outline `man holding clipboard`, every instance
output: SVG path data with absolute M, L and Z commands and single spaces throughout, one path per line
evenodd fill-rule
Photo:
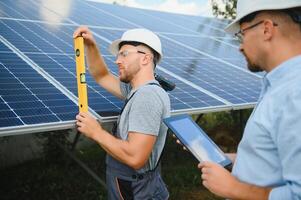
M 301 200 L 301 136 L 300 132 L 301 128 L 301 58 L 301 0 L 237 0 L 237 18 L 225 30 L 235 34 L 240 43 L 240 50 L 246 58 L 250 70 L 254 72 L 259 71 L 266 71 L 267 73 L 263 79 L 262 91 L 257 104 L 247 123 L 242 139 L 238 147 L 237 154 L 231 174 L 221 166 L 212 162 L 203 162 L 199 164 L 203 185 L 217 195 L 229 199 L 252 200 Z

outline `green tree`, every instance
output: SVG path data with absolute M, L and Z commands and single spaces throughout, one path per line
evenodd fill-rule
M 237 0 L 211 0 L 213 15 L 217 17 L 221 17 L 227 19 L 234 19 L 236 16 L 236 10 Z
M 111 3 L 113 4 L 118 5 L 126 5 L 127 1 L 128 0 L 115 0 Z

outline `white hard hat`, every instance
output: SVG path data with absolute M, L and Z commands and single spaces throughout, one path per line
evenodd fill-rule
M 232 34 L 237 32 L 240 30 L 240 26 L 239 21 L 244 17 L 248 15 L 257 11 L 268 10 L 279 10 L 297 7 L 301 7 L 301 0 L 238 0 L 237 3 L 237 15 L 236 19 L 225 28 L 225 31 Z
M 114 55 L 118 55 L 117 54 L 119 50 L 119 44 L 124 41 L 133 42 L 139 42 L 145 44 L 150 47 L 160 55 L 158 62 L 160 61 L 163 55 L 162 53 L 161 42 L 159 38 L 156 34 L 149 30 L 141 28 L 137 28 L 139 29 L 132 29 L 125 32 L 123 34 L 121 38 L 114 41 L 113 41 L 109 47 L 109 51 Z

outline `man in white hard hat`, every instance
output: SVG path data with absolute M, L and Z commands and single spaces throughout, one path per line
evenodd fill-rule
M 165 142 L 167 131 L 167 127 L 162 123 L 162 119 L 170 115 L 170 101 L 167 93 L 163 90 L 155 79 L 154 74 L 155 65 L 159 62 L 162 57 L 161 43 L 159 37 L 152 32 L 146 29 L 134 29 L 126 31 L 120 39 L 113 41 L 109 48 L 110 52 L 116 56 L 116 63 L 119 69 L 119 77 L 114 76 L 107 67 L 98 49 L 95 41 L 90 30 L 86 27 L 79 27 L 74 33 L 73 37 L 83 36 L 84 40 L 89 70 L 96 82 L 108 91 L 118 97 L 126 100 L 124 106 L 121 110 L 116 127 L 111 133 L 105 131 L 97 121 L 87 113 L 79 113 L 76 118 L 79 131 L 88 137 L 96 141 L 107 153 L 106 163 L 107 167 L 106 172 L 106 179 L 108 190 L 108 198 L 113 200 L 116 199 L 168 199 L 169 194 L 159 172 L 158 165 L 159 161 Z
M 212 192 L 224 198 L 246 200 L 301 200 L 301 78 L 301 0 L 238 0 L 237 7 L 237 18 L 225 30 L 231 33 L 235 33 L 240 42 L 240 50 L 244 55 L 248 63 L 248 68 L 252 71 L 267 71 L 263 79 L 263 88 L 257 104 L 246 125 L 243 137 L 238 147 L 237 155 L 233 157 L 234 164 L 232 174 L 217 164 L 206 162 L 198 164 L 202 173 L 201 177 L 204 185 Z

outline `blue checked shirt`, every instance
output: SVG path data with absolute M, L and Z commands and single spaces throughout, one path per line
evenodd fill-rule
M 301 55 L 289 60 L 276 67 L 264 77 L 262 91 L 258 103 L 250 117 L 246 126 L 243 137 L 238 148 L 236 161 L 234 165 L 232 173 L 240 180 L 247 183 L 259 186 L 273 188 L 269 196 L 269 200 L 301 200 Z

